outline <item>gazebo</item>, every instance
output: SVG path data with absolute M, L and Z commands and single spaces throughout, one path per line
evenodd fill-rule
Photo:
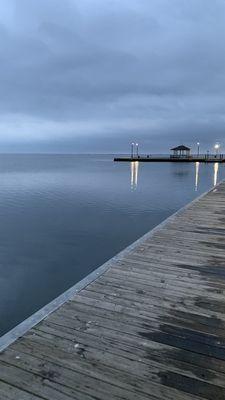
M 190 148 L 186 146 L 182 145 L 175 147 L 170 150 L 173 151 L 173 154 L 170 156 L 175 158 L 175 157 L 179 158 L 188 157 L 190 156 Z

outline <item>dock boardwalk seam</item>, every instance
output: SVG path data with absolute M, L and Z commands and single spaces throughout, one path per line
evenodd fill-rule
M 127 254 L 131 252 L 137 247 L 141 245 L 158 231 L 162 229 L 167 223 L 172 222 L 174 218 L 197 202 L 207 194 L 216 189 L 225 180 L 221 180 L 218 184 L 202 194 L 181 208 L 134 242 L 128 246 L 123 250 L 114 256 L 84 278 L 39 310 L 5 334 L 0 339 L 0 353 L 11 344 L 24 335 L 32 328 L 60 307 L 79 293 L 83 289 L 94 281 L 120 260 L 122 260 Z

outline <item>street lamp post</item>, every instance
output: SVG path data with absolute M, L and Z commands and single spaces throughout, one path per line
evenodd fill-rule
M 134 144 L 132 141 L 131 146 L 131 158 L 133 158 L 134 154 Z
M 139 146 L 137 142 L 136 144 L 136 154 L 137 158 L 139 154 L 138 151 L 138 146 Z
M 197 153 L 199 157 L 200 151 L 200 144 L 201 143 L 197 142 Z

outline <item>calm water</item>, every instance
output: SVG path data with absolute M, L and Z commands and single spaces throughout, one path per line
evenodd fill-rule
M 2 334 L 50 301 L 96 268 L 119 251 L 152 228 L 189 201 L 211 187 L 219 180 L 225 177 L 225 167 L 221 165 L 153 163 L 144 164 L 113 163 L 112 156 L 35 155 L 0 155 L 0 321 L 0 333 Z

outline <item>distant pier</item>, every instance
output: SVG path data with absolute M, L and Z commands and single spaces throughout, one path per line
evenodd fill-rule
M 116 162 L 133 162 L 137 161 L 142 162 L 163 162 L 190 163 L 200 162 L 201 163 L 224 163 L 225 161 L 225 155 L 223 154 L 215 155 L 211 155 L 205 154 L 207 155 L 203 155 L 181 156 L 170 156 L 144 155 L 134 156 L 128 155 L 115 157 L 114 160 Z
M 225 394 L 225 218 L 225 183 L 223 182 L 178 212 L 123 251 L 0 339 L 0 399 L 5 400 L 193 400 L 225 400 Z
M 225 155 L 220 153 L 219 152 L 220 145 L 217 143 L 214 147 L 216 152 L 213 154 L 208 151 L 204 154 L 200 154 L 199 147 L 200 144 L 198 142 L 198 150 L 197 154 L 191 154 L 191 149 L 184 145 L 180 145 L 175 147 L 171 149 L 172 154 L 161 155 L 153 154 L 142 154 L 144 155 L 139 154 L 139 146 L 140 145 L 136 144 L 136 151 L 134 148 L 134 143 L 132 143 L 131 148 L 131 153 L 128 155 L 121 155 L 114 158 L 114 161 L 123 162 L 133 162 L 137 161 L 142 162 L 181 162 L 185 163 L 190 162 L 194 163 L 198 162 L 203 163 L 225 163 Z

